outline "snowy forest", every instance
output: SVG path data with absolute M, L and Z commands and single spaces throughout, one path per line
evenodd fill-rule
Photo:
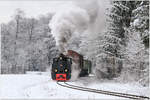
M 24 74 L 28 71 L 40 71 L 44 72 L 49 71 L 52 63 L 52 59 L 58 55 L 62 50 L 61 46 L 65 46 L 65 49 L 69 50 L 68 49 L 76 51 L 83 55 L 85 58 L 92 61 L 92 72 L 99 80 L 103 79 L 119 81 L 124 82 L 137 82 L 145 86 L 149 86 L 149 1 L 110 1 L 107 7 L 103 8 L 103 13 L 106 15 L 102 15 L 99 5 L 96 5 L 97 0 L 89 6 L 76 3 L 76 6 L 73 5 L 72 8 L 67 11 L 61 11 L 54 13 L 49 13 L 44 15 L 40 15 L 39 18 L 30 18 L 26 17 L 26 13 L 21 9 L 16 9 L 12 18 L 8 23 L 2 23 L 1 26 L 1 74 Z M 62 35 L 57 36 L 60 37 L 66 35 L 67 44 L 56 44 L 61 41 L 55 37 L 54 31 Z

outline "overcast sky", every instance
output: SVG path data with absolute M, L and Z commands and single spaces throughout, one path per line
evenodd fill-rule
M 5 0 L 1 1 L 0 2 L 0 23 L 6 23 L 11 20 L 12 15 L 13 16 L 15 9 L 20 8 L 23 10 L 24 10 L 24 11 L 26 15 L 26 17 L 37 17 L 42 14 L 45 14 L 49 12 L 54 12 L 58 10 L 59 8 L 60 10 L 60 6 L 65 5 L 68 3 L 70 3 L 70 1 L 68 0 L 64 1 L 56 0 L 57 1 L 51 0 L 52 1 L 48 0 L 34 0 L 36 1 L 30 0 L 25 0 L 21 1 L 17 0 L 13 1 L 9 0 L 3 1 Z

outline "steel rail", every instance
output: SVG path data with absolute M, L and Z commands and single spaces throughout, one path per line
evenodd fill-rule
M 115 92 L 108 91 L 95 89 L 91 89 L 93 90 L 94 90 L 98 91 L 96 90 L 106 92 L 113 93 L 121 95 L 125 95 L 135 97 L 141 98 L 150 99 L 149 97 L 136 95 L 132 94 L 123 93 Z M 74 85 L 68 84 L 67 82 L 63 82 L 66 84 L 70 86 L 81 88 L 90 89 L 92 88 L 90 88 L 82 87 Z
M 96 93 L 102 94 L 115 96 L 127 98 L 134 99 L 140 99 L 138 100 L 145 99 L 149 99 L 149 97 L 134 95 L 129 94 L 114 92 L 106 91 L 102 90 L 94 89 L 83 87 L 78 86 L 69 84 L 65 82 L 63 83 L 66 85 L 61 84 L 62 82 L 61 83 L 58 81 L 57 80 L 57 84 L 61 86 L 69 88 L 78 90 L 91 92 Z

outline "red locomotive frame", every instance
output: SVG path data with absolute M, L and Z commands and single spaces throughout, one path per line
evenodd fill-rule
M 62 81 L 67 80 L 66 75 L 67 74 L 56 74 L 56 79 L 57 81 L 60 80 Z

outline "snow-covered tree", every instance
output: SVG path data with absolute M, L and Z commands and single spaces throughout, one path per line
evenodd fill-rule
M 142 59 L 142 61 L 140 61 L 140 70 L 139 77 L 140 77 L 138 81 L 144 86 L 148 86 L 149 84 L 149 60 L 148 62 L 149 58 L 149 33 L 150 35 L 149 30 L 149 1 L 141 1 L 132 12 L 133 14 L 132 19 L 133 17 L 133 21 L 132 25 L 133 25 L 135 30 L 140 33 L 141 38 L 143 43 L 144 43 L 145 49 L 146 50 L 143 50 L 139 53 Z
M 23 11 L 19 9 L 17 9 L 15 14 L 12 20 L 6 24 L 1 24 L 2 44 L 2 69 L 2 73 L 25 73 L 25 71 L 30 70 L 34 71 L 38 70 L 40 71 L 44 71 L 50 66 L 52 59 L 55 55 L 57 51 L 57 49 L 55 45 L 55 41 L 53 37 L 48 35 L 49 32 L 50 34 L 50 30 L 48 26 L 50 20 L 52 16 L 52 14 L 44 15 L 39 18 L 40 19 L 30 18 L 26 18 Z
M 141 38 L 140 33 L 135 31 L 134 29 L 130 28 L 128 31 L 128 37 L 129 41 L 128 41 L 126 49 L 126 53 L 128 56 L 128 60 L 130 60 L 132 62 L 136 62 L 141 61 L 142 57 L 143 56 L 137 54 L 139 53 L 143 50 L 145 49 L 144 45 Z
M 1 73 L 3 74 L 4 73 L 8 73 L 6 72 L 11 73 L 11 69 L 10 71 L 11 68 L 8 68 L 12 66 L 11 65 L 10 56 L 13 54 L 9 51 L 11 51 L 12 47 L 11 45 L 13 44 L 10 44 L 11 39 L 10 36 L 11 35 L 9 31 L 10 26 L 9 28 L 6 24 L 1 24 L 1 53 L 2 51 L 1 56 Z
M 140 32 L 136 31 L 133 27 L 134 26 L 129 26 L 131 27 L 127 28 L 125 33 L 128 34 L 128 40 L 125 52 L 124 51 L 125 59 L 124 66 L 123 70 L 122 75 L 124 81 L 136 81 L 143 80 L 143 77 L 145 81 L 149 80 L 148 79 L 148 75 L 146 79 L 145 75 L 147 70 L 148 72 L 148 67 L 149 63 L 147 62 L 148 58 L 148 52 L 149 51 L 145 50 L 145 47 L 143 41 L 141 37 Z M 143 82 L 144 84 L 148 84 L 145 82 L 145 83 Z
M 97 61 L 96 65 L 97 71 L 98 76 L 103 76 L 107 78 L 113 77 L 116 76 L 114 71 L 115 71 L 119 68 L 116 68 L 116 62 L 120 62 L 116 60 L 120 59 L 122 56 L 122 51 L 125 44 L 125 38 L 123 26 L 126 25 L 128 25 L 128 23 L 126 19 L 127 15 L 128 12 L 129 14 L 129 7 L 127 7 L 127 2 L 119 1 L 113 1 L 112 3 L 112 7 L 110 7 L 107 11 L 107 29 L 103 36 L 102 35 L 100 39 L 101 41 L 101 49 L 98 50 L 100 51 L 97 56 Z M 119 67 L 121 68 L 122 66 L 120 65 Z
M 29 66 L 28 70 L 33 71 L 45 71 L 49 66 L 50 68 L 51 61 L 52 63 L 52 58 L 56 56 L 57 50 L 56 45 L 54 44 L 56 44 L 54 39 L 51 34 L 50 36 L 49 34 L 51 31 L 48 26 L 49 21 L 51 17 L 52 16 L 40 16 L 40 19 L 36 21 L 35 19 L 34 23 L 35 23 L 35 25 L 30 22 L 32 22 L 33 20 L 32 18 L 31 21 L 29 21 L 31 24 L 28 25 L 31 25 L 29 26 L 34 25 L 32 29 L 34 29 L 32 30 L 34 31 L 30 31 L 29 38 L 30 42 L 31 41 L 29 46 L 28 44 L 28 57 L 27 55 L 28 60 L 27 58 L 28 68 Z M 32 32 L 32 40 L 30 39 L 31 35 L 31 32 Z M 31 30 L 31 26 L 30 29 Z
M 18 73 L 21 66 L 18 65 L 18 60 L 19 54 L 18 53 L 20 44 L 19 41 L 19 35 L 23 33 L 21 32 L 22 30 L 21 29 L 23 28 L 22 23 L 22 21 L 24 17 L 24 12 L 22 10 L 18 9 L 17 9 L 14 16 L 14 31 L 13 35 L 14 33 L 13 41 L 14 45 L 13 43 L 13 52 L 12 50 L 13 54 L 12 71 L 11 69 L 12 73 Z
M 116 57 L 120 57 L 119 58 L 122 56 L 121 49 L 125 44 L 126 40 L 126 37 L 124 33 L 125 31 L 124 32 L 124 27 L 126 26 L 128 27 L 130 23 L 129 19 L 131 14 L 130 9 L 128 6 L 128 2 L 126 1 L 113 1 L 112 6 L 110 9 L 109 11 L 108 9 L 108 15 L 107 13 L 108 17 L 107 20 L 108 22 L 107 31 L 105 35 L 106 42 L 105 42 L 104 46 L 104 50 L 109 53 L 110 53 Z
M 44 47 L 46 56 L 45 57 L 47 58 L 45 58 L 47 62 L 47 65 L 50 66 L 51 66 L 53 58 L 57 56 L 58 54 L 58 48 L 56 46 L 56 42 L 53 36 L 51 35 L 49 36 L 48 37 L 44 39 L 44 42 L 45 46 Z
M 134 28 L 139 32 L 140 32 L 140 34 L 142 38 L 143 42 L 145 45 L 145 47 L 149 47 L 149 1 L 139 1 L 139 2 L 136 6 L 136 7 L 132 12 L 132 19 Z
M 97 56 L 97 64 L 96 68 L 99 69 L 99 73 L 103 74 L 104 76 L 113 77 L 120 75 L 122 67 L 123 67 L 123 60 L 125 56 L 124 54 L 125 50 L 128 40 L 128 34 L 125 29 L 130 27 L 131 25 L 133 14 L 133 10 L 136 9 L 137 5 L 141 3 L 141 1 L 112 1 L 111 4 L 112 6 L 106 11 L 107 19 L 107 29 L 103 36 L 102 35 L 101 43 L 100 43 L 102 48 L 101 48 L 99 53 Z
M 149 8 L 149 2 L 147 1 L 138 1 L 132 12 L 132 18 L 130 23 L 130 27 L 129 28 L 125 28 L 126 34 L 128 38 L 127 47 L 126 46 L 125 57 L 126 59 L 124 63 L 124 70 L 122 74 L 124 75 L 122 75 L 125 79 L 123 80 L 131 81 L 129 80 L 135 81 L 139 81 L 142 85 L 147 86 L 148 86 L 149 80 L 149 74 L 148 76 L 149 70 L 149 63 L 148 59 L 149 51 L 148 45 L 149 45 L 148 41 L 149 41 L 149 21 L 149 12 L 148 14 Z M 128 78 L 127 76 L 128 74 Z M 127 74 L 124 74 L 125 73 Z

